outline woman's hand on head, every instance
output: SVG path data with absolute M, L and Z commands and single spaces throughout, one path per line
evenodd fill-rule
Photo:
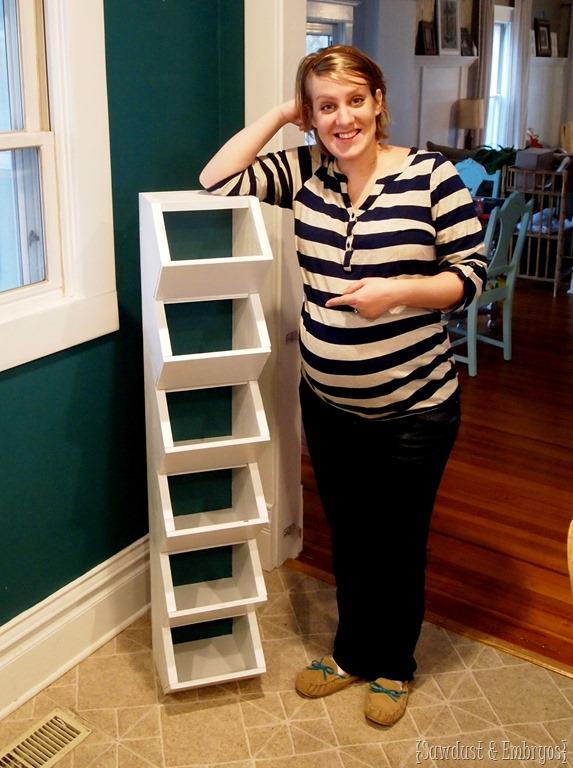
M 349 306 L 359 313 L 361 317 L 372 320 L 377 318 L 386 312 L 403 303 L 399 297 L 400 281 L 386 278 L 365 278 L 351 283 L 342 294 L 327 301 L 325 305 L 328 309 L 344 305 Z
M 302 117 L 299 110 L 297 108 L 295 100 L 293 99 L 285 102 L 279 106 L 279 110 L 285 125 L 291 123 L 298 127 L 302 131 L 304 130 Z

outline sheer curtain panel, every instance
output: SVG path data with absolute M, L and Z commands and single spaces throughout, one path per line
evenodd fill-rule
M 480 0 L 479 17 L 479 58 L 477 76 L 474 91 L 474 98 L 483 99 L 485 106 L 484 126 L 487 124 L 487 113 L 490 88 L 493 39 L 494 17 L 494 0 Z M 478 146 L 484 143 L 484 129 L 476 130 L 476 142 Z
M 532 11 L 532 0 L 516 0 L 513 17 L 512 30 L 512 46 L 511 81 L 510 94 L 507 145 L 519 148 L 524 147 L 526 138 L 527 105 L 530 63 L 530 43 Z

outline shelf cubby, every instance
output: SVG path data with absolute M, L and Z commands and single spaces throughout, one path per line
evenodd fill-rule
M 176 626 L 213 619 L 226 618 L 244 613 L 251 607 L 266 601 L 266 589 L 256 543 L 251 539 L 244 542 L 222 547 L 214 547 L 177 553 L 158 553 L 168 618 L 171 626 Z
M 161 428 L 162 442 L 159 473 L 176 474 L 214 468 L 224 468 L 250 463 L 256 459 L 262 447 L 270 438 L 259 388 L 257 382 L 251 381 L 244 384 L 219 387 L 172 391 L 155 390 Z
M 257 379 L 270 353 L 270 343 L 259 294 L 249 294 L 243 297 L 231 298 L 222 297 L 205 301 L 154 302 L 157 332 L 152 349 L 152 357 L 156 386 L 161 389 L 171 390 L 189 387 L 201 387 L 244 382 Z
M 157 480 L 161 508 L 163 551 L 179 551 L 219 545 L 232 544 L 252 538 L 268 523 L 268 514 L 257 464 L 253 462 L 246 465 L 231 468 L 173 475 L 157 474 Z
M 253 197 L 216 197 L 200 191 L 150 193 L 140 196 L 140 207 L 144 210 L 142 238 L 150 238 L 148 274 L 154 298 L 161 301 L 171 301 L 179 299 L 242 295 L 259 291 L 272 260 L 272 256 L 258 200 Z
M 226 682 L 261 675 L 266 671 L 260 636 L 254 611 L 250 611 L 246 614 L 229 619 L 172 628 L 166 626 L 156 627 L 154 643 L 162 647 L 161 664 L 157 665 L 164 692 L 175 692 L 197 687 L 220 684 Z

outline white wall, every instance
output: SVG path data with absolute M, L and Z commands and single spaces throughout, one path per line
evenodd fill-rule
M 528 95 L 527 128 L 531 128 L 540 138 L 544 145 L 555 146 L 559 144 L 559 131 L 561 123 L 566 119 L 567 83 L 566 76 L 568 69 L 566 59 L 538 58 L 531 61 Z
M 388 90 L 387 99 L 392 118 L 390 139 L 392 143 L 405 146 L 414 146 L 417 142 L 417 116 L 419 93 L 419 78 L 414 59 L 416 28 L 416 0 L 364 0 L 355 11 L 355 23 L 354 32 L 355 44 L 371 56 L 381 67 L 385 76 Z
M 388 102 L 392 119 L 391 126 L 391 141 L 399 145 L 413 146 L 418 142 L 415 122 L 411 119 L 417 108 L 419 88 L 419 80 L 413 55 L 405 56 L 405 52 L 413 53 L 415 49 L 416 27 L 416 0 L 388 0 L 384 3 L 383 16 L 381 20 L 380 62 L 387 79 L 388 95 Z

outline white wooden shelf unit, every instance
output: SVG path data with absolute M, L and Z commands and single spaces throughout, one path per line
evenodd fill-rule
M 270 437 L 257 380 L 271 349 L 259 294 L 261 283 L 272 259 L 258 201 L 250 197 L 219 198 L 200 191 L 144 193 L 140 194 L 140 231 L 151 575 L 153 647 L 155 661 L 165 693 L 260 675 L 266 670 L 254 608 L 267 598 L 255 537 L 269 522 L 256 458 Z M 228 244 L 220 238 L 221 215 L 228 217 Z

